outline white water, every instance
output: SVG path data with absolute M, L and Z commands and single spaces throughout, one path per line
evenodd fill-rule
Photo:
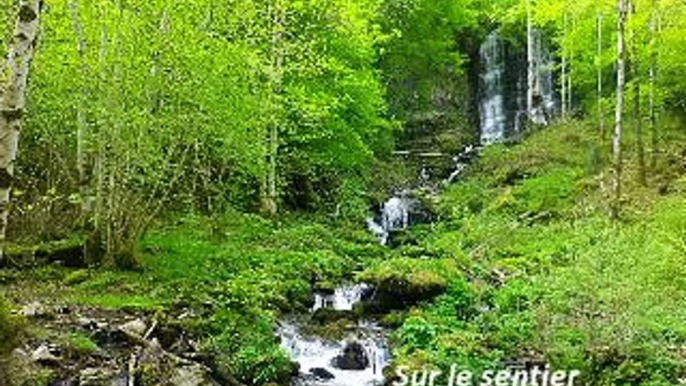
M 304 336 L 296 325 L 292 323 L 281 323 L 278 332 L 281 339 L 281 346 L 291 355 L 291 359 L 300 364 L 300 375 L 295 381 L 295 386 L 363 386 L 381 384 L 383 380 L 383 368 L 390 363 L 390 352 L 386 344 L 385 331 L 372 322 L 359 322 L 355 329 L 345 339 L 335 342 L 329 342 L 320 338 Z M 350 311 L 357 302 L 361 301 L 364 295 L 370 289 L 365 283 L 355 285 L 345 285 L 336 289 L 332 295 L 317 295 L 313 311 L 320 308 L 327 308 L 340 311 Z M 344 370 L 336 368 L 332 365 L 332 360 L 342 353 L 347 343 L 353 341 L 360 343 L 364 348 L 370 363 L 368 367 L 363 370 Z M 324 369 L 335 377 L 329 380 L 318 379 L 311 374 L 311 369 Z
M 497 31 L 492 31 L 480 47 L 480 55 L 482 64 L 480 114 L 481 122 L 480 133 L 481 143 L 485 145 L 505 141 L 510 134 L 519 134 L 523 128 L 522 124 L 529 120 L 533 123 L 540 125 L 548 125 L 551 119 L 556 112 L 556 107 L 553 77 L 554 62 L 549 53 L 540 31 L 534 31 L 533 57 L 534 75 L 533 93 L 536 101 L 529 112 L 525 102 L 528 82 L 525 73 L 514 74 L 517 66 L 528 66 L 528 63 L 506 63 L 505 49 Z M 506 78 L 516 81 L 514 90 L 506 92 L 504 81 L 506 75 L 512 73 Z M 507 106 L 513 106 L 517 111 L 508 111 Z M 508 103 L 508 98 L 513 98 L 515 103 Z
M 389 199 L 382 207 L 380 223 L 377 222 L 372 218 L 367 219 L 368 228 L 379 240 L 382 245 L 386 245 L 391 231 L 406 229 L 409 225 L 410 219 L 410 212 L 411 200 L 405 197 L 401 193 L 400 197 L 396 196 Z
M 385 343 L 384 331 L 373 324 L 361 324 L 353 335 L 344 340 L 337 342 L 327 342 L 321 339 L 305 337 L 301 334 L 296 326 L 284 323 L 281 327 L 279 332 L 282 338 L 282 347 L 290 354 L 292 359 L 300 364 L 300 371 L 301 375 L 295 385 L 320 386 L 362 386 L 379 384 L 383 382 L 383 368 L 390 363 L 390 355 Z M 333 367 L 332 362 L 337 355 L 341 354 L 346 344 L 353 340 L 359 342 L 366 349 L 370 364 L 365 370 L 343 370 Z M 324 369 L 333 375 L 334 379 L 326 380 L 318 379 L 311 375 L 310 370 L 318 368 Z
M 481 76 L 482 84 L 484 89 L 483 93 L 483 97 L 480 104 L 481 126 L 481 144 L 488 144 L 499 142 L 505 139 L 507 119 L 504 102 L 503 81 L 504 70 L 503 49 L 497 31 L 490 33 L 480 49 L 480 54 L 483 65 L 484 71 Z
M 369 286 L 365 284 L 356 284 L 354 285 L 346 285 L 336 288 L 333 294 L 315 294 L 315 298 L 314 305 L 311 310 L 313 312 L 321 308 L 328 308 L 340 311 L 352 311 L 355 304 L 361 301 L 365 293 L 369 290 Z

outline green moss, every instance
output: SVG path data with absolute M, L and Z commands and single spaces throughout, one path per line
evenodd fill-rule
M 378 262 L 358 275 L 357 279 L 371 284 L 381 291 L 399 299 L 414 300 L 428 299 L 445 291 L 451 279 L 459 276 L 459 269 L 452 260 L 444 259 L 426 259 L 396 258 Z
M 88 280 L 90 274 L 88 270 L 76 270 L 71 272 L 65 276 L 64 280 L 64 284 L 69 286 L 78 284 Z
M 25 328 L 25 321 L 19 317 L 13 316 L 11 313 L 10 307 L 6 300 L 0 295 L 0 357 L 8 355 L 11 351 L 19 345 L 24 336 Z
M 98 345 L 88 336 L 79 332 L 75 332 L 70 334 L 63 338 L 63 342 L 66 349 L 71 355 L 80 356 L 88 356 L 98 351 L 99 349 Z

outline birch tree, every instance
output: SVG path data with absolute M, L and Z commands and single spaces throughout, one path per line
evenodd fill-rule
M 4 88 L 0 97 L 0 261 L 4 259 L 4 250 L 8 218 L 10 207 L 10 194 L 14 177 L 14 165 L 16 158 L 23 115 L 26 109 L 27 89 L 31 63 L 34 55 L 38 34 L 41 6 L 41 0 L 21 0 L 19 4 L 13 47 L 10 48 L 4 71 L 7 75 Z
M 597 13 L 597 56 L 596 60 L 597 84 L 597 110 L 599 130 L 599 134 L 601 139 L 605 138 L 604 116 L 602 102 L 603 83 L 602 80 L 602 31 L 603 15 L 599 10 Z
M 617 10 L 618 14 L 617 31 L 617 80 L 615 116 L 615 121 L 612 145 L 613 153 L 613 169 L 614 173 L 613 180 L 611 209 L 613 218 L 618 218 L 620 209 L 621 191 L 622 165 L 622 146 L 621 146 L 623 122 L 624 89 L 625 81 L 625 28 L 627 13 L 627 5 L 626 0 L 618 0 Z
M 656 38 L 659 20 L 658 17 L 658 5 L 656 0 L 651 0 L 651 13 L 649 21 L 649 56 L 649 99 L 648 103 L 649 113 L 649 128 L 651 139 L 650 162 L 650 168 L 654 170 L 656 165 L 657 143 L 656 113 L 655 98 L 655 91 L 657 59 L 657 40 Z
M 645 160 L 643 138 L 643 118 L 641 110 L 641 67 L 639 49 L 639 43 L 635 29 L 635 26 L 633 26 L 630 33 L 631 55 L 631 74 L 633 85 L 633 97 L 634 101 L 633 112 L 633 120 L 635 140 L 635 148 L 637 157 L 638 171 L 637 177 L 640 184 L 646 186 Z M 636 15 L 636 3 L 630 1 L 629 5 L 632 17 Z
M 561 110 L 562 116 L 565 120 L 567 117 L 567 79 L 566 81 L 567 73 L 567 51 L 566 53 L 567 38 L 568 16 L 566 10 L 563 14 L 563 27 L 562 25 L 563 33 L 562 47 L 561 49 L 562 53 L 561 74 Z
M 279 133 L 282 115 L 284 60 L 285 9 L 282 0 L 278 0 L 268 6 L 269 26 L 270 30 L 269 65 L 270 86 L 268 91 L 269 95 L 269 107 L 270 116 L 268 122 L 266 145 L 266 167 L 262 185 L 262 210 L 265 214 L 272 215 L 277 214 L 278 184 L 277 164 L 279 149 Z
M 527 67 L 527 101 L 526 99 L 527 107 L 527 111 L 530 122 L 533 118 L 535 78 L 536 65 L 534 59 L 534 39 L 533 35 L 532 0 L 527 0 Z

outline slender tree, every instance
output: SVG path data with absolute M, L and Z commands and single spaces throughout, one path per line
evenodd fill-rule
M 567 36 L 568 16 L 566 10 L 563 15 L 563 36 L 562 49 L 561 80 L 561 109 L 562 116 L 565 120 L 567 117 L 567 54 L 566 48 L 567 44 Z
M 575 52 L 574 51 L 573 39 L 569 44 L 570 46 L 570 50 L 568 62 L 568 71 L 566 79 L 567 83 L 566 89 L 567 93 L 566 101 L 567 99 L 567 111 L 570 115 L 572 112 L 572 99 L 573 91 L 572 93 L 573 79 L 573 71 L 574 67 L 573 65 Z M 576 19 L 573 13 L 572 15 L 571 26 L 571 33 L 573 34 L 576 29 Z
M 10 193 L 14 178 L 14 168 L 22 122 L 22 117 L 26 109 L 27 88 L 31 64 L 34 55 L 38 34 L 42 1 L 38 0 L 20 0 L 19 9 L 14 37 L 14 44 L 11 48 L 3 71 L 7 76 L 4 89 L 0 95 L 0 260 L 4 260 L 4 249 L 10 205 Z
M 282 0 L 276 0 L 269 7 L 269 25 L 271 33 L 270 50 L 270 81 L 269 100 L 270 118 L 268 123 L 267 142 L 266 172 L 263 178 L 262 207 L 263 212 L 269 215 L 274 215 L 277 211 L 277 182 L 278 178 L 277 163 L 279 148 L 279 131 L 282 120 L 283 87 L 284 61 L 285 8 Z
M 532 12 L 532 0 L 527 0 L 527 101 L 526 99 L 527 107 L 527 113 L 529 117 L 529 121 L 533 119 L 535 79 L 536 65 L 534 55 L 534 44 Z
M 633 119 L 635 142 L 635 146 L 637 157 L 638 171 L 637 175 L 638 181 L 641 185 L 646 185 L 645 156 L 643 137 L 643 119 L 641 109 L 641 67 L 639 49 L 639 43 L 637 39 L 635 28 L 631 28 L 630 36 L 631 52 L 631 76 L 633 84 L 633 95 L 634 99 L 633 112 Z M 636 15 L 636 3 L 631 1 L 629 3 L 630 11 L 632 16 Z
M 82 19 L 80 13 L 78 0 L 72 0 L 69 4 L 72 19 L 72 23 L 77 51 L 80 63 L 80 73 L 79 86 L 81 90 L 78 96 L 78 101 L 76 109 L 76 123 L 77 127 L 76 138 L 76 165 L 79 183 L 79 193 L 81 201 L 81 218 L 87 239 L 84 245 L 84 257 L 86 261 L 93 261 L 94 252 L 98 248 L 93 239 L 94 233 L 93 206 L 92 183 L 91 178 L 93 170 L 91 163 L 87 117 L 87 106 L 89 102 L 89 69 L 86 56 L 86 38 L 84 33 Z
M 658 6 L 656 0 L 651 0 L 651 14 L 649 22 L 649 31 L 650 39 L 649 48 L 650 52 L 649 71 L 649 128 L 651 139 L 650 162 L 650 168 L 654 170 L 656 166 L 657 144 L 656 109 L 655 102 L 655 90 L 657 59 L 656 29 L 659 22 L 658 15 Z
M 627 10 L 626 0 L 618 0 L 618 6 L 617 10 L 618 14 L 617 31 L 617 82 L 614 132 L 612 144 L 613 152 L 613 169 L 614 173 L 613 180 L 613 186 L 611 208 L 613 218 L 618 218 L 620 209 L 621 197 L 622 157 L 622 149 L 621 144 L 622 136 L 623 114 L 624 95 L 625 73 L 625 29 Z
M 597 82 L 597 110 L 599 130 L 599 134 L 601 139 L 605 138 L 604 116 L 602 102 L 602 94 L 603 90 L 602 77 L 602 31 L 603 15 L 599 10 L 597 16 L 597 56 L 596 60 Z

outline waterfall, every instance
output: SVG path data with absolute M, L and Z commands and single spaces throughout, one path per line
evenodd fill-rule
M 352 311 L 355 304 L 360 302 L 370 290 L 369 286 L 365 284 L 355 284 L 353 285 L 344 285 L 336 288 L 333 294 L 323 294 L 317 293 L 315 294 L 314 305 L 310 311 L 313 312 L 321 308 L 327 308 L 339 311 Z
M 480 81 L 480 102 L 479 106 L 481 123 L 480 132 L 481 143 L 486 145 L 503 141 L 522 132 L 529 121 L 538 125 L 548 125 L 556 112 L 556 102 L 553 75 L 554 62 L 547 47 L 542 32 L 534 29 L 532 46 L 533 74 L 533 104 L 528 112 L 527 99 L 528 73 L 521 70 L 528 68 L 527 55 L 522 55 L 521 51 L 501 40 L 497 31 L 491 32 L 480 47 L 481 68 Z
M 413 202 L 402 193 L 400 195 L 392 197 L 387 201 L 383 205 L 380 216 L 380 222 L 372 218 L 367 219 L 368 228 L 379 240 L 382 245 L 386 245 L 391 232 L 393 231 L 405 229 L 409 226 L 410 218 L 410 209 Z
M 307 334 L 308 328 L 301 328 L 302 324 L 297 319 L 289 321 L 280 321 L 277 332 L 281 342 L 281 346 L 299 366 L 299 375 L 291 385 L 296 386 L 374 386 L 384 382 L 383 369 L 390 364 L 391 356 L 386 337 L 387 331 L 371 321 L 360 320 L 353 328 L 350 324 L 345 339 L 330 340 Z M 324 308 L 334 311 L 349 311 L 369 294 L 371 288 L 365 284 L 348 284 L 336 288 L 332 294 L 315 294 L 315 305 L 311 312 Z M 340 361 L 341 355 L 359 365 L 354 369 L 340 365 Z
M 483 67 L 483 72 L 481 79 L 483 90 L 483 96 L 480 104 L 481 126 L 481 144 L 488 144 L 501 141 L 505 138 L 507 118 L 505 110 L 504 99 L 503 81 L 504 71 L 504 57 L 501 43 L 497 31 L 493 31 L 479 49 Z
M 385 332 L 375 324 L 369 323 L 360 323 L 352 337 L 336 342 L 329 342 L 319 338 L 309 337 L 300 332 L 299 328 L 293 324 L 281 323 L 278 333 L 281 338 L 281 347 L 290 354 L 292 360 L 300 365 L 300 377 L 295 381 L 295 385 L 310 386 L 371 386 L 383 383 L 384 379 L 382 370 L 390 363 L 390 352 L 385 340 Z M 357 342 L 363 347 L 369 362 L 364 370 L 343 370 L 335 367 L 332 362 L 344 349 L 351 341 Z M 322 379 L 316 376 L 317 373 L 321 374 L 322 370 L 329 374 L 330 379 Z

